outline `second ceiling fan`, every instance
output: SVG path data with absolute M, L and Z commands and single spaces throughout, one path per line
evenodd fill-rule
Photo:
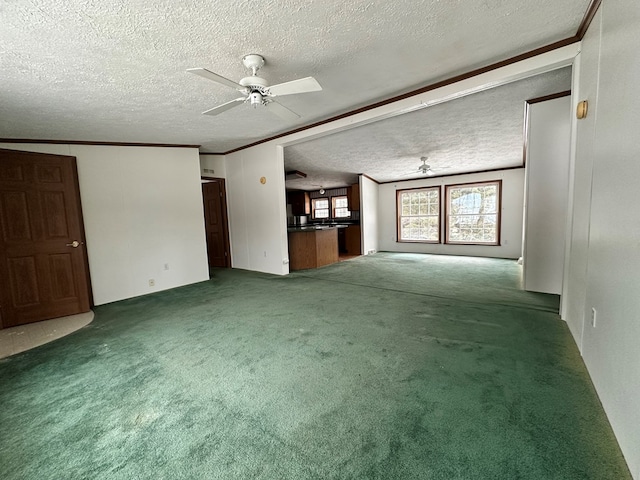
M 292 121 L 301 118 L 298 114 L 274 100 L 274 97 L 295 94 L 319 91 L 323 89 L 320 85 L 312 76 L 270 86 L 267 81 L 257 75 L 258 70 L 264 65 L 265 61 L 261 55 L 255 54 L 247 54 L 242 59 L 244 66 L 252 71 L 251 75 L 243 78 L 237 83 L 204 68 L 192 68 L 187 71 L 239 91 L 242 96 L 201 113 L 209 115 L 217 115 L 223 112 L 243 103 L 247 103 L 255 107 L 260 105 L 264 106 L 285 120 Z
M 429 157 L 423 156 L 419 159 L 423 162 L 422 163 L 418 168 L 418 172 L 423 174 L 424 175 L 428 176 L 432 176 L 436 173 L 432 170 L 431 165 L 425 164 Z

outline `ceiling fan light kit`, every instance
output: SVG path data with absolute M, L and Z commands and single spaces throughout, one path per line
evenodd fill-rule
M 262 94 L 256 91 L 254 91 L 249 94 L 250 103 L 255 109 L 258 105 L 262 105 L 264 101 Z
M 203 112 L 208 115 L 217 115 L 242 103 L 247 103 L 256 108 L 260 105 L 264 106 L 283 119 L 288 121 L 297 120 L 301 116 L 274 100 L 274 97 L 294 94 L 305 93 L 323 90 L 320 85 L 312 76 L 270 86 L 266 80 L 256 75 L 260 68 L 264 66 L 265 62 L 264 58 L 258 54 L 247 54 L 242 59 L 243 65 L 253 73 L 249 76 L 245 77 L 236 83 L 204 68 L 192 68 L 187 71 L 236 90 L 242 93 L 245 97 L 240 97 Z

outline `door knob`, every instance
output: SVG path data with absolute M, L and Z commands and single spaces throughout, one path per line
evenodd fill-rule
M 65 244 L 67 245 L 65 246 L 74 247 L 72 248 L 77 248 L 80 244 L 80 242 L 74 240 L 72 243 Z

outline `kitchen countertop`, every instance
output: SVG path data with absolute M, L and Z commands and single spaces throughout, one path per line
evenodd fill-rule
M 350 226 L 359 226 L 359 223 L 338 222 L 340 223 L 320 223 L 300 225 L 288 225 L 287 232 L 305 232 L 319 230 L 324 230 L 334 228 L 346 228 Z
M 345 228 L 351 225 L 349 224 L 318 224 L 314 225 L 290 226 L 288 226 L 287 231 L 290 232 L 308 232 L 320 230 L 326 230 L 336 228 Z

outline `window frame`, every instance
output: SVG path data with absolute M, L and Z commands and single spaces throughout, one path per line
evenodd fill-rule
M 330 214 L 332 219 L 349 219 L 351 216 L 351 212 L 349 209 L 349 200 L 347 195 L 339 195 L 331 197 L 331 210 Z M 343 216 L 336 216 L 336 208 L 346 208 L 349 215 Z M 347 203 L 347 207 L 335 207 L 338 199 L 345 199 Z
M 311 199 L 311 213 L 312 219 L 326 220 L 331 218 L 331 202 L 329 197 L 319 197 Z M 316 203 L 322 200 L 327 200 L 327 217 L 316 217 Z M 325 208 L 322 208 L 318 210 L 325 210 Z
M 423 187 L 416 188 L 404 189 L 396 190 L 396 242 L 399 243 L 435 244 L 440 244 L 442 240 L 442 190 L 440 185 L 435 186 Z M 401 234 L 402 230 L 401 226 L 402 218 L 402 211 L 401 200 L 402 194 L 413 192 L 417 193 L 421 191 L 437 191 L 438 195 L 438 215 L 437 213 L 438 226 L 437 230 L 438 236 L 437 240 L 420 240 L 402 239 Z M 436 215 L 427 215 L 431 217 Z
M 444 227 L 445 231 L 445 239 L 444 244 L 449 245 L 467 245 L 490 246 L 501 246 L 501 224 L 502 202 L 502 179 L 497 180 L 493 180 L 455 184 L 448 184 L 444 186 L 444 197 L 445 223 Z M 450 193 L 452 189 L 468 187 L 483 186 L 489 186 L 494 184 L 497 188 L 496 213 L 496 242 L 481 242 L 453 241 L 450 238 Z

